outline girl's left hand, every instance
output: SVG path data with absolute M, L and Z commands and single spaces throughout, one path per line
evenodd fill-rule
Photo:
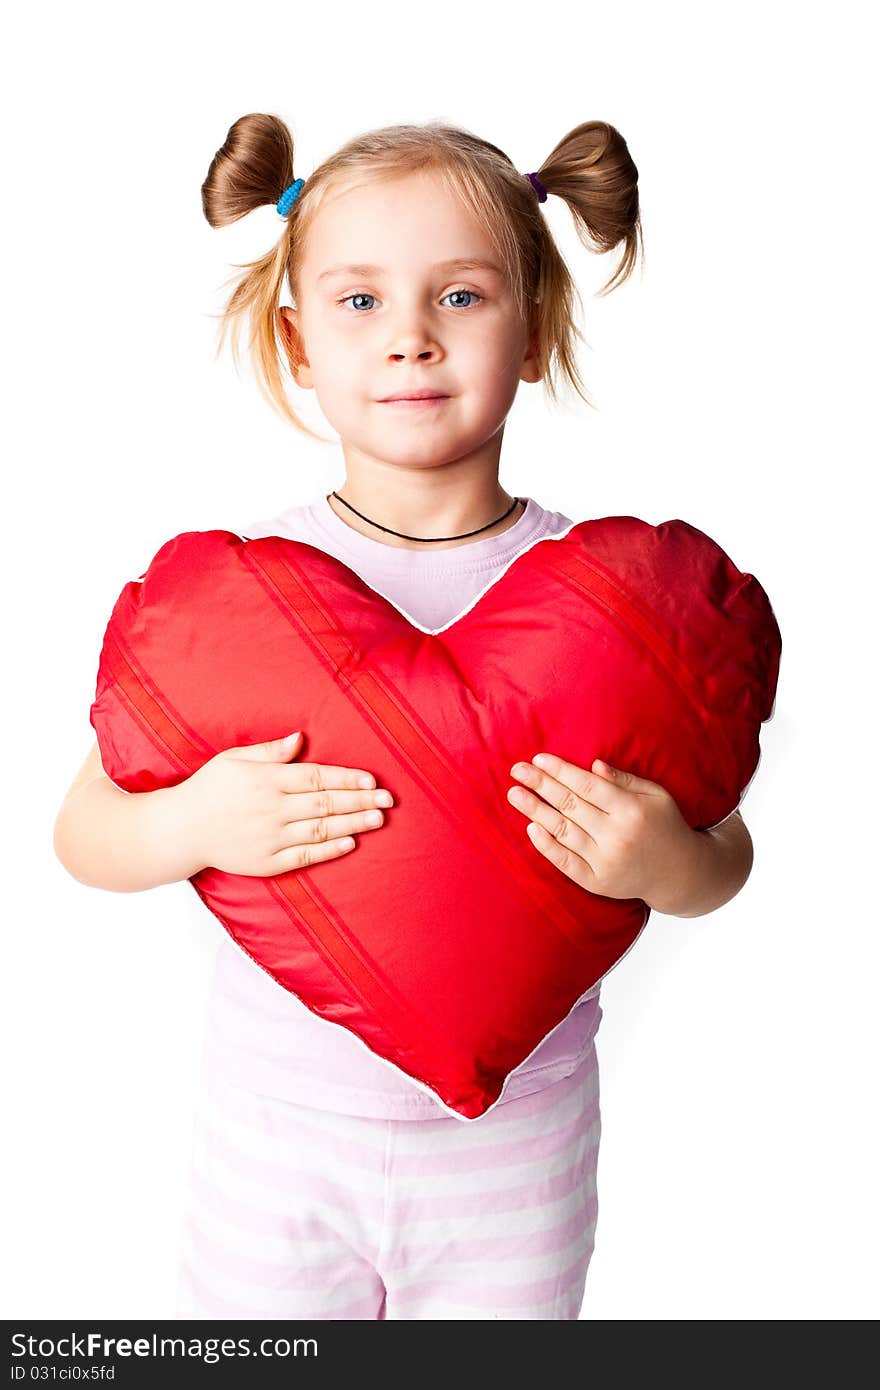
M 516 763 L 510 773 L 525 785 L 509 788 L 507 800 L 531 820 L 527 830 L 535 847 L 578 885 L 597 895 L 618 899 L 640 898 L 649 906 L 674 900 L 677 886 L 693 874 L 701 848 L 701 832 L 690 829 L 673 798 L 661 785 L 595 760 L 590 771 L 551 754 L 537 754 L 531 763 Z

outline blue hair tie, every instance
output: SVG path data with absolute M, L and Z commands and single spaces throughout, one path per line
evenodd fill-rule
M 293 203 L 299 195 L 305 182 L 302 178 L 298 178 L 287 188 L 281 196 L 276 205 L 277 212 L 282 216 L 287 216 Z

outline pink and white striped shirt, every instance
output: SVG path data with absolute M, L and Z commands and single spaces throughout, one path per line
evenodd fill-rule
M 225 933 L 220 942 L 208 1008 L 203 1057 L 203 1076 L 230 1081 L 253 1092 L 345 1114 L 392 1119 L 433 1119 L 448 1113 L 443 1105 L 392 1064 L 377 1056 L 350 1030 L 315 1014 L 252 961 Z M 437 630 L 455 620 L 506 569 L 521 550 L 546 537 L 567 531 L 575 523 L 561 513 L 546 511 L 530 497 L 520 518 L 502 534 L 456 547 L 430 551 L 394 547 L 361 534 L 340 518 L 325 496 L 310 505 L 295 506 L 268 520 L 251 523 L 241 534 L 249 538 L 272 535 L 303 541 L 337 558 L 422 627 Z M 598 983 L 579 1000 L 566 1018 L 511 1075 L 497 1105 L 537 1091 L 571 1074 L 585 1057 L 602 1017 Z M 346 755 L 348 763 L 357 766 L 356 755 Z M 522 750 L 524 759 L 539 750 Z

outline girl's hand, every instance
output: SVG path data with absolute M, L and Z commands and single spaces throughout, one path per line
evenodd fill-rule
M 661 785 L 595 760 L 590 771 L 550 754 L 539 754 L 529 763 L 517 763 L 510 774 L 526 785 L 509 789 L 507 800 L 531 819 L 527 829 L 535 847 L 571 879 L 594 894 L 617 899 L 637 898 L 660 911 L 667 910 L 658 904 L 674 902 L 683 882 L 690 883 L 702 868 L 705 836 L 688 826 L 671 795 Z
M 377 817 L 375 826 L 368 820 L 372 807 L 393 805 L 390 793 L 375 789 L 375 777 L 361 769 L 311 763 L 289 764 L 301 742 L 300 732 L 280 739 L 220 751 L 180 786 L 181 800 L 199 863 L 231 873 L 255 876 L 272 876 L 339 856 L 354 847 L 353 834 L 380 826 L 385 819 L 381 811 L 372 811 Z

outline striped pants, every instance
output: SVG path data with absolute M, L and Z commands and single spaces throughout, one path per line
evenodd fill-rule
M 537 1092 L 504 1103 L 476 1121 L 464 1123 L 451 1116 L 415 1121 L 351 1116 L 265 1097 L 232 1087 L 204 1092 L 196 1112 L 188 1204 L 181 1233 L 177 1317 L 216 1319 L 579 1319 L 597 1220 L 596 1170 L 601 1126 L 595 1042 L 575 1072 Z

